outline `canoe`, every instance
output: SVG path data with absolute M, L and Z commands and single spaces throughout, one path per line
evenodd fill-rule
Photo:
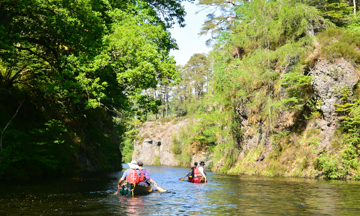
M 205 183 L 205 179 L 201 177 L 191 177 L 193 178 L 188 177 L 188 182 L 197 183 Z
M 152 192 L 153 190 L 152 186 L 147 186 L 135 185 L 134 194 L 135 195 L 146 195 Z M 132 191 L 131 190 L 133 189 L 134 185 L 129 184 L 125 184 L 119 191 L 121 195 L 132 195 Z
M 153 189 L 151 185 L 149 186 L 144 186 L 136 185 L 134 192 L 134 195 L 145 195 L 150 193 L 154 190 Z

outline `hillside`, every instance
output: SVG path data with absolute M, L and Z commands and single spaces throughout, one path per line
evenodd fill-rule
M 360 31 L 355 2 L 340 1 L 337 6 L 329 1 L 324 1 L 325 8 L 317 1 L 264 1 L 254 0 L 232 5 L 233 10 L 232 21 L 226 19 L 220 26 L 214 24 L 225 17 L 213 15 L 204 25 L 203 32 L 211 32 L 217 35 L 213 41 L 213 50 L 209 55 L 194 54 L 185 66 L 179 67 L 179 72 L 182 79 L 171 91 L 170 110 L 178 116 L 186 116 L 191 123 L 184 127 L 173 138 L 173 152 L 181 165 L 188 165 L 197 154 L 204 152 L 212 162 L 209 167 L 214 171 L 229 173 L 242 173 L 254 175 L 285 176 L 336 179 L 360 179 L 360 101 L 359 72 L 358 67 L 360 63 Z

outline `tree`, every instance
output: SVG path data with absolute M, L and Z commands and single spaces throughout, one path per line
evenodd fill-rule
M 347 24 L 351 18 L 352 11 L 354 11 L 354 15 L 356 15 L 356 2 L 355 0 L 351 1 L 343 0 L 307 0 L 306 2 L 310 5 L 315 7 L 320 11 L 322 16 L 330 20 L 334 23 L 339 26 L 343 26 Z
M 34 134 L 29 145 L 34 153 L 30 158 L 18 157 L 16 161 L 40 161 L 39 170 L 43 166 L 53 170 L 59 165 L 47 165 L 52 161 L 61 161 L 55 150 L 63 149 L 69 157 L 77 158 L 78 154 L 97 148 L 96 142 L 103 144 L 107 141 L 114 140 L 100 131 L 107 127 L 99 123 L 107 123 L 108 128 L 114 128 L 108 120 L 115 116 L 118 110 L 126 110 L 134 114 L 134 104 L 136 100 L 135 113 L 142 114 L 152 110 L 159 104 L 152 98 L 138 93 L 144 90 L 155 87 L 163 80 L 176 79 L 175 62 L 169 55 L 169 51 L 177 46 L 167 29 L 177 22 L 183 26 L 185 12 L 180 0 L 162 1 L 99 1 L 88 0 L 78 1 L 54 0 L 47 1 L 35 0 L 3 0 L 0 4 L 0 88 L 9 91 L 23 95 L 27 102 L 16 116 L 25 120 L 21 125 L 15 119 L 7 129 L 13 131 L 4 135 L 4 148 L 7 152 L 7 162 L 14 161 L 12 157 L 21 150 L 27 135 L 21 131 L 33 130 Z M 16 110 L 17 105 L 0 105 L 0 113 L 8 113 L 12 110 Z M 45 130 L 51 130 L 54 136 L 46 136 L 47 141 L 43 141 Z M 51 148 L 55 151 L 45 157 L 44 151 Z M 5 104 L 7 98 L 1 93 L 1 104 Z M 96 134 L 98 140 L 92 138 L 90 142 L 83 141 Z M 17 137 L 17 144 L 5 141 Z M 114 143 L 111 148 L 115 153 L 119 149 Z M 26 113 L 31 113 L 31 118 L 27 118 Z M 111 156 L 105 154 L 104 161 Z M 0 174 L 4 171 L 0 166 Z M 105 151 L 107 147 L 99 148 Z M 91 133 L 95 129 L 99 131 Z M 27 169 L 19 165 L 23 169 Z
M 202 35 L 209 33 L 211 34 L 211 38 L 206 42 L 208 45 L 212 42 L 223 32 L 230 32 L 233 27 L 235 23 L 235 20 L 239 18 L 235 11 L 238 6 L 245 4 L 249 2 L 249 0 L 234 1 L 228 0 L 201 0 L 197 3 L 204 8 L 201 10 L 206 10 L 210 13 L 207 14 L 207 20 L 205 21 L 199 34 Z
M 187 79 L 189 83 L 193 88 L 196 96 L 197 96 L 198 100 L 202 94 L 204 91 L 204 87 L 206 83 L 206 77 L 207 79 L 209 73 L 211 72 L 209 63 L 207 58 L 204 54 L 200 54 L 196 53 L 190 59 L 185 66 L 185 69 L 187 73 Z

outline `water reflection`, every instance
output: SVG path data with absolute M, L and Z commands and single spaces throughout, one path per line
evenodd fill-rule
M 122 172 L 104 173 L 98 173 L 85 176 L 80 176 L 42 181 L 26 182 L 12 182 L 0 183 L 0 215 L 143 215 L 273 215 L 358 215 L 360 211 L 360 182 L 330 181 L 322 181 L 306 179 L 273 178 L 216 174 L 209 172 L 209 182 L 205 184 L 194 184 L 177 180 L 187 174 L 188 169 L 176 167 L 156 167 L 148 166 L 147 168 L 152 178 L 162 187 L 169 191 L 165 193 L 155 192 L 146 196 L 131 197 L 112 195 L 117 190 L 117 184 Z

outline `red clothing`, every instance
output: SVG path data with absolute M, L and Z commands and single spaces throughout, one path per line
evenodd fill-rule
M 199 167 L 195 167 L 193 170 L 193 177 L 197 177 L 201 176 L 201 171 L 200 173 Z

